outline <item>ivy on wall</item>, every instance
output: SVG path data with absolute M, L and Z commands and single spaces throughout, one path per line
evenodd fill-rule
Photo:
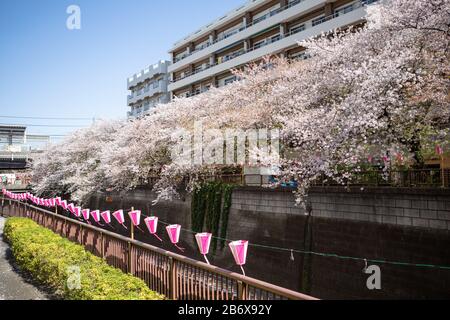
M 231 205 L 231 198 L 233 186 L 219 182 L 209 182 L 204 183 L 193 191 L 191 205 L 191 216 L 192 230 L 195 232 L 210 232 L 215 237 L 219 237 L 219 231 L 221 238 L 225 238 L 227 232 L 228 218 Z M 217 247 L 217 238 L 212 238 L 211 244 L 213 252 L 215 252 Z M 220 243 L 222 250 L 225 244 L 225 240 L 221 240 Z
M 221 249 L 223 249 L 225 245 L 225 239 L 227 235 L 228 219 L 232 201 L 232 194 L 234 186 L 232 185 L 228 185 L 228 184 L 223 186 L 223 194 L 222 219 L 220 233 L 220 238 L 222 238 L 220 241 Z

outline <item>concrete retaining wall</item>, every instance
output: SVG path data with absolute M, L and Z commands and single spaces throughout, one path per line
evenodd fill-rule
M 450 298 L 450 270 L 386 264 L 379 263 L 382 275 L 382 290 L 368 290 L 366 286 L 367 275 L 362 272 L 364 265 L 362 261 L 306 254 L 295 252 L 291 255 L 290 249 L 336 254 L 346 256 L 404 262 L 424 263 L 450 266 L 450 233 L 449 229 L 450 191 L 382 188 L 345 190 L 341 188 L 316 188 L 310 193 L 308 210 L 294 206 L 293 195 L 289 190 L 274 190 L 248 187 L 234 190 L 228 226 L 227 238 L 235 240 L 244 239 L 261 246 L 250 246 L 245 268 L 248 275 L 285 287 L 307 293 L 320 298 L 336 299 L 393 298 Z M 155 195 L 147 190 L 136 190 L 125 195 L 111 194 L 112 203 L 105 202 L 107 194 L 99 194 L 91 200 L 89 208 L 110 209 L 129 208 L 133 206 L 148 215 L 157 215 L 161 221 L 180 224 L 186 229 L 191 229 L 190 196 L 170 202 L 162 202 L 152 206 Z M 210 263 L 240 273 L 226 244 L 223 249 L 219 246 L 216 252 L 209 255 Z M 160 224 L 158 234 L 165 240 L 162 244 L 146 233 L 136 232 L 137 239 L 175 251 L 163 229 L 164 225 Z M 186 255 L 201 260 L 193 235 L 183 230 L 181 236 L 181 246 L 186 248 Z M 116 224 L 115 229 L 124 234 L 129 232 Z

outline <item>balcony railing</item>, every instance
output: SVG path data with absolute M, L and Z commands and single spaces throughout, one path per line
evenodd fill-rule
M 296 0 L 291 2 L 287 5 L 280 8 L 274 10 L 252 21 L 246 25 L 229 33 L 223 35 L 211 42 L 209 42 L 199 48 L 194 50 L 189 53 L 186 53 L 174 59 L 174 64 L 206 48 L 230 37 L 235 34 L 239 33 L 259 23 L 288 9 L 306 0 Z
M 248 50 L 242 49 L 237 52 L 232 54 L 225 59 L 223 59 L 212 64 L 208 64 L 203 68 L 186 73 L 182 76 L 175 78 L 169 82 L 174 83 L 189 77 L 207 70 L 215 66 L 228 61 L 245 54 L 261 48 L 268 45 L 286 38 L 310 28 L 316 26 L 333 19 L 346 14 L 366 5 L 375 2 L 379 0 L 362 0 L 349 5 L 348 10 L 347 7 L 344 13 L 340 11 L 328 16 L 322 17 L 322 18 L 305 22 L 304 27 L 300 27 L 292 29 L 292 30 L 284 35 L 280 35 L 276 37 L 266 39 L 264 43 L 252 47 L 247 49 Z M 314 25 L 312 24 L 314 20 Z M 293 5 L 291 2 L 291 6 Z

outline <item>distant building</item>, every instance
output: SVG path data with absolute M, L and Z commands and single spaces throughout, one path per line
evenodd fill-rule
M 50 137 L 45 135 L 27 135 L 25 126 L 9 125 L 0 125 L 0 170 L 18 170 L 25 169 L 28 160 L 32 159 L 34 154 L 41 152 L 46 145 L 50 142 Z
M 176 97 L 191 97 L 207 91 L 212 87 L 224 87 L 237 79 L 230 70 L 250 64 L 261 62 L 264 56 L 281 56 L 291 59 L 306 59 L 305 48 L 299 46 L 298 42 L 338 28 L 345 28 L 365 23 L 366 7 L 379 0 L 249 0 L 242 5 L 193 32 L 174 44 L 169 51 L 171 61 L 162 61 L 141 71 L 128 79 L 127 88 L 132 92 L 128 97 L 128 105 L 131 109 L 128 113 L 128 118 L 135 118 L 143 115 L 157 104 L 166 103 Z
M 337 28 L 342 28 L 363 23 L 366 15 L 366 6 L 377 0 L 249 0 L 241 6 L 229 12 L 185 37 L 176 43 L 169 52 L 171 56 L 172 63 L 169 68 L 171 79 L 168 89 L 172 97 L 188 97 L 203 93 L 213 87 L 222 87 L 236 80 L 231 70 L 253 62 L 260 62 L 265 55 L 277 55 L 292 59 L 302 59 L 307 58 L 304 52 L 305 48 L 299 47 L 298 42 L 331 30 Z
M 168 85 L 169 79 L 168 68 L 170 61 L 161 60 L 157 64 L 152 65 L 127 79 L 127 89 L 131 91 L 131 95 L 128 95 L 127 102 L 128 106 L 132 109 L 127 114 L 128 119 L 136 118 L 144 115 L 147 113 L 158 104 L 164 104 L 170 102 L 170 96 L 168 93 Z

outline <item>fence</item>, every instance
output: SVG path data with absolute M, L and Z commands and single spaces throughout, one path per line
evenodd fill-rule
M 390 170 L 386 172 L 378 170 L 373 170 L 353 172 L 350 177 L 341 183 L 330 178 L 322 176 L 315 180 L 313 186 L 335 186 L 339 185 L 360 186 L 375 186 L 398 187 L 421 187 L 448 188 L 450 184 L 450 169 L 438 169 L 432 168 L 430 169 Z M 272 182 L 276 182 L 276 178 L 273 176 L 258 174 L 218 174 L 216 175 L 199 175 L 201 180 L 207 182 L 219 181 L 240 186 L 261 186 L 270 184 Z M 156 176 L 152 176 L 141 182 L 141 186 L 151 186 L 160 179 Z M 296 187 L 296 181 L 281 183 L 281 187 Z
M 398 170 L 390 170 L 385 172 L 376 170 L 362 171 L 351 174 L 353 175 L 347 181 L 349 185 L 360 186 L 379 186 L 402 187 L 439 187 L 448 188 L 450 180 L 450 169 L 433 169 L 420 169 Z M 337 185 L 337 182 L 321 176 L 315 183 L 315 185 Z
M 173 300 L 257 300 L 316 300 L 313 297 L 217 267 L 176 254 L 117 234 L 82 222 L 71 219 L 26 203 L 1 197 L 1 215 L 6 216 L 17 216 L 30 218 L 39 224 L 72 241 L 82 245 L 93 254 L 102 258 L 109 264 L 135 276 L 145 281 L 150 289 L 162 294 Z

